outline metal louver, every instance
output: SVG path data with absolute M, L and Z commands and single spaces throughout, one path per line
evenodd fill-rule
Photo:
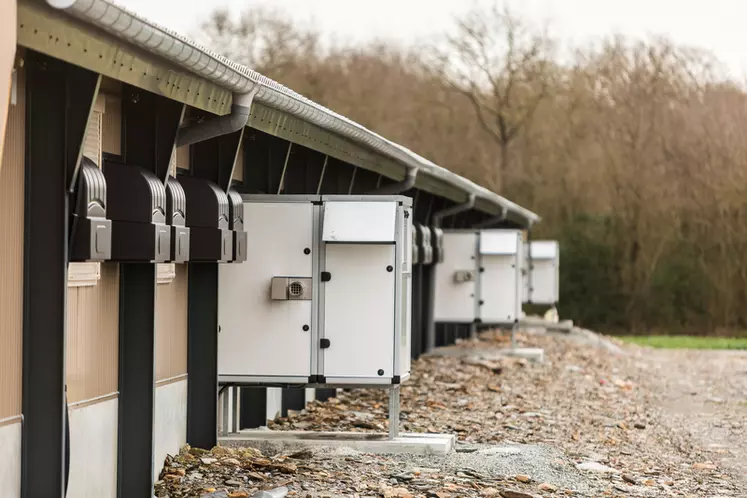
M 95 103 L 88 121 L 82 146 L 83 151 L 82 155 L 91 159 L 100 169 L 102 164 L 102 132 L 103 114 L 105 110 L 104 104 L 105 100 L 103 95 L 99 95 Z

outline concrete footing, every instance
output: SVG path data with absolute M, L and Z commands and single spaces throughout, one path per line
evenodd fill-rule
M 365 453 L 390 454 L 448 455 L 454 448 L 456 441 L 455 435 L 441 434 L 402 434 L 397 438 L 389 439 L 387 434 L 379 433 L 321 432 L 291 431 L 253 430 L 245 430 L 238 433 L 219 438 L 219 445 L 230 447 L 254 447 L 264 451 L 270 450 L 275 452 L 300 449 L 311 447 L 344 448 L 350 448 Z
M 519 330 L 524 333 L 541 335 L 547 332 L 553 332 L 570 333 L 574 326 L 573 320 L 564 320 L 557 323 L 545 320 L 539 317 L 528 316 L 521 319 L 519 323 Z

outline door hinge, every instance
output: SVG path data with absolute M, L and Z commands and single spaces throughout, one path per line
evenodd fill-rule
M 323 282 L 327 282 L 331 280 L 331 273 L 329 272 L 328 272 L 325 271 L 321 272 L 321 281 Z
M 321 340 L 320 338 L 320 347 L 321 349 L 325 349 L 329 348 L 331 344 L 330 340 L 326 338 L 322 338 Z

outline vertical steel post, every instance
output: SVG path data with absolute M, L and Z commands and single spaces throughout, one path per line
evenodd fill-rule
M 214 447 L 217 443 L 218 343 L 218 263 L 190 263 L 188 271 L 188 360 L 187 367 L 189 377 L 187 407 L 187 441 L 191 446 L 208 449 Z
M 219 264 L 215 262 L 195 262 L 188 265 L 188 355 L 187 442 L 194 447 L 209 449 L 217 445 L 218 407 L 218 335 L 220 331 L 218 323 Z M 244 128 L 191 145 L 191 176 L 214 182 L 225 191 L 230 187 L 237 155 L 240 150 Z M 228 431 L 228 423 L 222 429 Z
M 22 436 L 21 495 L 25 498 L 47 497 L 58 498 L 66 495 L 69 447 L 66 434 L 65 355 L 67 278 L 69 221 L 71 187 L 75 181 L 86 124 L 101 80 L 97 74 L 29 50 L 26 54 L 26 132 L 23 332 L 22 409 L 24 419 Z
M 153 496 L 153 471 L 155 394 L 155 313 L 156 265 L 151 263 L 122 263 L 120 267 L 119 342 L 119 390 L 118 473 L 117 478 L 118 494 L 119 498 L 149 498 Z

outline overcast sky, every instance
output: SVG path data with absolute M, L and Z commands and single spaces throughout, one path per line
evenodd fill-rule
M 747 18 L 747 0 L 515 0 L 509 3 L 537 23 L 549 22 L 552 31 L 563 39 L 578 42 L 615 32 L 640 37 L 651 35 L 665 35 L 680 43 L 710 50 L 725 63 L 732 74 L 740 78 L 747 75 L 747 30 L 744 23 Z M 118 0 L 121 4 L 167 27 L 188 35 L 195 33 L 201 19 L 216 7 L 226 7 L 236 13 L 252 5 L 273 5 L 302 22 L 315 23 L 326 35 L 345 40 L 363 40 L 376 37 L 394 39 L 408 43 L 447 29 L 454 15 L 469 8 L 474 3 L 469 0 L 156 0 Z

